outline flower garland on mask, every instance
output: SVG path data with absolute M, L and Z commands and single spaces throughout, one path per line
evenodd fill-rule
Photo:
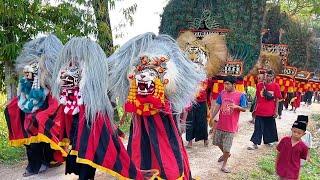
M 153 115 L 158 114 L 159 110 L 163 109 L 167 112 L 169 107 L 168 103 L 165 100 L 164 90 L 164 86 L 160 79 L 156 78 L 154 81 L 155 85 L 155 89 L 153 94 L 151 95 L 144 96 L 137 94 L 138 88 L 136 84 L 136 80 L 131 78 L 130 83 L 130 88 L 129 92 L 128 99 L 125 105 L 125 110 L 128 112 L 133 112 L 138 114 L 139 115 Z
M 168 57 L 162 56 L 150 58 L 146 56 L 142 56 L 140 59 L 140 64 L 136 66 L 135 73 L 136 74 L 146 69 L 151 69 L 157 72 L 159 76 L 153 80 L 155 86 L 154 93 L 149 95 L 138 95 L 138 89 L 134 75 L 129 76 L 130 82 L 130 88 L 127 101 L 125 104 L 125 111 L 130 112 L 136 113 L 139 115 L 155 115 L 161 110 L 168 112 L 170 111 L 169 103 L 165 99 L 165 90 L 164 85 L 168 83 L 168 79 L 164 79 L 162 83 L 161 79 L 165 73 L 166 67 L 166 62 L 168 61 Z

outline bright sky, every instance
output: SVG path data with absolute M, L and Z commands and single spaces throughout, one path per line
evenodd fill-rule
M 130 39 L 137 35 L 147 32 L 153 32 L 158 34 L 158 29 L 160 25 L 160 16 L 162 13 L 165 6 L 168 2 L 168 0 L 125 0 L 116 2 L 116 8 L 110 12 L 111 24 L 113 28 L 117 26 L 124 18 L 121 11 L 121 8 L 127 7 L 135 3 L 137 4 L 137 9 L 134 15 L 134 22 L 133 26 L 126 25 L 128 26 L 126 28 L 121 30 L 125 35 L 121 38 L 114 39 L 114 45 L 121 45 Z M 114 36 L 117 32 L 113 32 Z

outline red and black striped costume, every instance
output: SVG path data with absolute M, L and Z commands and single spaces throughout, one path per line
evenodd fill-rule
M 59 151 L 66 156 L 64 149 L 59 146 L 60 142 L 60 119 L 57 115 L 58 107 L 59 109 L 58 102 L 49 94 L 46 99 L 46 102 L 43 107 L 38 110 L 34 113 L 24 113 L 18 106 L 18 98 L 16 97 L 10 101 L 6 108 L 4 112 L 6 119 L 9 132 L 9 141 L 10 145 L 14 146 L 18 146 L 27 145 L 31 143 L 36 143 L 41 142 L 50 143 L 51 148 Z
M 83 105 L 81 105 L 79 114 L 71 115 L 64 114 L 64 123 L 62 124 L 65 134 L 70 140 L 72 148 L 70 155 L 75 157 L 77 163 L 71 162 L 68 165 L 68 159 L 67 162 L 66 173 L 73 173 L 78 174 L 79 169 L 75 168 L 76 164 L 84 164 L 100 170 L 120 179 L 144 179 L 142 171 L 138 169 L 129 156 L 120 138 L 117 133 L 116 128 L 113 127 L 108 117 L 104 115 L 99 114 L 93 122 L 87 122 L 85 116 L 85 110 Z
M 172 115 L 172 113 L 160 112 L 154 115 L 145 116 L 143 115 L 135 115 L 131 125 L 128 146 L 127 150 L 132 159 L 140 169 L 158 169 L 160 172 L 159 177 L 163 179 L 173 180 L 174 179 L 192 179 L 191 176 L 188 158 L 180 136 Z
M 42 149 L 43 145 L 48 152 L 48 156 L 52 156 L 49 161 L 63 162 L 62 155 L 66 156 L 67 154 L 61 146 L 60 129 L 60 119 L 57 115 L 58 106 L 58 102 L 49 94 L 46 98 L 45 104 L 38 110 L 33 113 L 26 113 L 21 110 L 18 106 L 18 97 L 13 98 L 9 103 L 6 108 L 4 112 L 7 123 L 9 135 L 9 141 L 10 145 L 16 147 L 26 145 L 31 145 L 36 148 Z M 38 147 L 36 147 L 37 144 L 42 144 Z

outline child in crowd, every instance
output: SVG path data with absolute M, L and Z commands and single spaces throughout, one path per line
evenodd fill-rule
M 279 179 L 284 180 L 291 179 L 289 180 L 294 180 L 299 179 L 299 175 L 301 163 L 300 159 L 304 159 L 307 160 L 308 154 L 308 148 L 302 140 L 301 138 L 305 135 L 306 128 L 307 126 L 308 116 L 300 115 L 299 115 L 297 119 L 292 126 L 292 134 L 293 135 L 284 137 L 280 142 L 277 147 L 278 155 L 277 153 L 276 166 L 276 171 L 279 177 Z
M 235 88 L 236 82 L 236 78 L 232 76 L 228 76 L 224 78 L 224 83 L 225 89 L 219 95 L 216 101 L 216 105 L 214 107 L 212 111 L 212 118 L 214 118 L 219 111 L 219 119 L 217 120 L 210 119 L 214 122 L 209 123 L 212 125 L 214 133 L 213 144 L 219 147 L 223 154 L 218 160 L 218 162 L 223 162 L 221 169 L 222 172 L 227 173 L 231 173 L 230 169 L 226 168 L 227 161 L 230 156 L 230 152 L 234 136 L 234 135 L 238 130 L 238 124 L 240 112 L 245 112 L 245 108 L 247 107 L 247 99 L 244 93 L 238 92 Z
M 292 109 L 289 111 L 293 111 L 296 112 L 296 109 L 300 107 L 300 105 L 302 97 L 301 92 L 296 91 L 298 92 L 295 93 L 295 97 L 291 99 L 291 100 L 290 104 L 292 105 Z

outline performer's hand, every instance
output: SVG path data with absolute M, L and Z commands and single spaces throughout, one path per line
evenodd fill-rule
M 180 123 L 179 128 L 181 134 L 184 134 L 186 131 L 186 124 L 184 124 Z
M 213 128 L 212 127 L 214 126 L 215 122 L 213 118 L 212 117 L 209 121 L 209 127 Z
M 215 130 L 216 129 L 217 121 L 213 119 L 212 118 L 209 124 L 210 127 Z
M 274 116 L 272 117 L 277 118 L 278 116 L 278 112 L 275 112 Z
M 239 107 L 239 106 L 234 104 L 233 102 L 231 105 L 230 103 L 230 108 L 234 109 L 238 109 Z

